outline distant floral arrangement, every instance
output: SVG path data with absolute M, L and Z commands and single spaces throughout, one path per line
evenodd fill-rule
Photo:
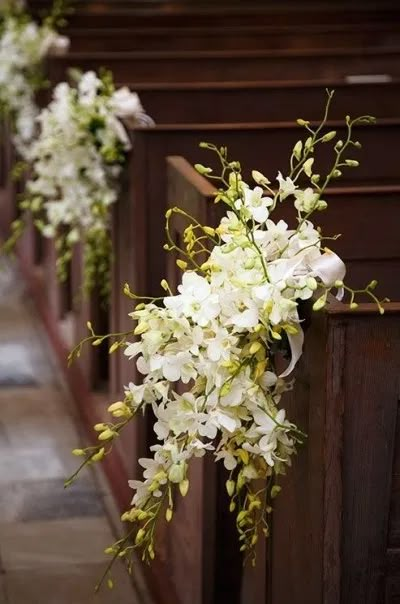
M 89 71 L 82 74 L 74 72 L 75 84 L 61 83 L 55 87 L 51 103 L 38 115 L 39 132 L 37 138 L 30 147 L 27 157 L 31 170 L 21 208 L 34 216 L 36 225 L 45 237 L 55 239 L 58 256 L 57 261 L 58 273 L 61 280 L 65 278 L 74 245 L 81 241 L 84 255 L 84 287 L 87 292 L 97 286 L 105 297 L 109 288 L 109 268 L 111 256 L 110 223 L 110 208 L 117 199 L 119 190 L 119 178 L 131 145 L 124 123 L 132 126 L 153 124 L 152 120 L 145 114 L 137 94 L 124 87 L 116 90 L 110 73 L 106 72 L 101 75 Z M 9 242 L 11 248 L 25 227 L 21 219 L 13 223 L 13 234 Z
M 219 187 L 215 201 L 226 204 L 226 215 L 216 228 L 205 226 L 179 208 L 168 209 L 166 216 L 167 249 L 179 255 L 177 263 L 184 273 L 176 293 L 165 280 L 161 284 L 167 294 L 161 299 L 141 298 L 125 286 L 125 293 L 137 302 L 130 316 L 135 324 L 130 333 L 110 335 L 115 338 L 109 352 L 122 348 L 128 359 L 136 359 L 136 367 L 143 380 L 126 386 L 124 400 L 112 403 L 108 410 L 115 419 L 95 426 L 99 444 L 73 452 L 84 457 L 81 467 L 66 483 L 71 484 L 82 467 L 105 458 L 127 424 L 150 406 L 156 418 L 153 428 L 160 443 L 152 447 L 153 457 L 138 460 L 144 470 L 142 481 L 132 480 L 129 484 L 135 492 L 130 509 L 121 518 L 132 525 L 125 536 L 106 551 L 113 556 L 105 577 L 114 560 L 123 557 L 130 566 L 136 550 L 148 562 L 156 556 L 156 525 L 161 516 L 170 522 L 174 514 L 176 490 L 184 497 L 190 488 L 189 460 L 208 454 L 222 462 L 227 470 L 226 488 L 230 498 L 230 511 L 235 515 L 241 551 L 255 563 L 255 547 L 260 534 L 269 535 L 269 519 L 274 499 L 280 490 L 279 477 L 286 472 L 297 446 L 306 436 L 286 416 L 282 403 L 286 391 L 292 387 L 291 374 L 302 353 L 304 336 L 298 302 L 313 299 L 312 308 L 317 312 L 330 302 L 328 296 L 332 291 L 339 299 L 348 294 L 351 309 L 357 307 L 355 296 L 360 293 L 368 295 L 383 313 L 382 305 L 373 292 L 377 281 L 371 281 L 364 290 L 353 290 L 344 283 L 346 268 L 341 259 L 324 244 L 328 240 L 310 219 L 328 207 L 323 195 L 330 182 L 340 177 L 343 170 L 355 168 L 359 164 L 347 154 L 359 146 L 351 134 L 355 125 L 374 121 L 368 116 L 347 120 L 347 137 L 341 141 L 334 131 L 325 131 L 331 92 L 326 113 L 320 127 L 313 128 L 306 120 L 297 121 L 307 132 L 307 140 L 297 142 L 290 156 L 290 168 L 285 175 L 278 173 L 274 186 L 260 171 L 251 172 L 256 186 L 244 182 L 239 162 L 230 160 L 226 149 L 205 143 L 200 146 L 216 153 L 221 165 L 221 175 L 215 176 L 210 168 L 197 164 L 197 170 L 217 182 Z M 335 158 L 331 171 L 325 176 L 312 172 L 316 146 L 332 144 Z M 170 233 L 170 221 L 176 213 L 188 219 L 183 248 L 178 248 Z M 276 206 L 293 202 L 297 215 L 296 224 L 290 226 L 282 220 L 275 222 L 272 217 Z M 95 334 L 89 322 L 90 335 L 71 352 L 71 359 L 79 355 L 85 341 L 99 345 L 107 336 Z M 285 351 L 291 357 L 285 370 L 279 370 L 277 360 Z
M 55 3 L 52 11 L 41 23 L 37 23 L 25 10 L 23 3 L 14 2 L 5 4 L 0 10 L 0 113 L 9 119 L 13 133 L 13 140 L 18 153 L 24 160 L 35 134 L 36 128 L 36 119 L 39 112 L 35 97 L 37 91 L 46 85 L 43 66 L 44 59 L 49 55 L 66 51 L 70 42 L 67 37 L 58 35 L 56 29 L 61 20 L 61 7 L 59 2 Z

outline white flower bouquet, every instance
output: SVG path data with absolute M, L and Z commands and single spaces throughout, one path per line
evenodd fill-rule
M 151 123 L 150 119 L 144 112 L 138 96 L 125 88 L 115 90 L 111 74 L 106 72 L 99 76 L 91 71 L 82 74 L 75 73 L 76 87 L 64 82 L 55 87 L 51 102 L 38 116 L 39 134 L 29 150 L 28 159 L 31 166 L 31 174 L 26 184 L 26 195 L 20 207 L 34 216 L 36 225 L 44 236 L 56 240 L 58 273 L 61 280 L 65 278 L 74 245 L 79 241 L 83 244 L 85 291 L 99 285 L 101 294 L 107 296 L 109 285 L 109 267 L 111 255 L 110 226 L 110 207 L 117 201 L 119 189 L 119 179 L 131 145 L 127 132 L 121 120 L 133 125 Z M 24 228 L 23 221 L 17 220 L 13 225 L 13 234 L 9 241 L 10 248 Z
M 13 141 L 19 155 L 25 159 L 36 131 L 36 118 L 39 112 L 35 97 L 37 91 L 46 86 L 46 80 L 44 76 L 43 61 L 50 54 L 67 50 L 69 42 L 68 38 L 58 35 L 56 28 L 61 22 L 62 7 L 56 2 L 50 14 L 40 24 L 35 22 L 19 3 L 14 3 L 3 6 L 0 13 L 0 112 L 10 119 L 13 133 Z
M 121 516 L 130 526 L 125 537 L 109 548 L 112 558 L 125 557 L 129 564 L 135 551 L 140 551 L 143 560 L 150 561 L 155 557 L 155 526 L 161 515 L 171 522 L 174 512 L 175 490 L 184 497 L 190 489 L 188 468 L 191 459 L 209 454 L 224 464 L 227 472 L 226 488 L 230 498 L 230 511 L 235 515 L 241 551 L 255 563 L 255 545 L 261 534 L 268 536 L 272 501 L 280 491 L 279 478 L 291 464 L 292 455 L 305 436 L 286 416 L 282 401 L 291 384 L 290 376 L 302 352 L 304 334 L 299 313 L 299 302 L 309 300 L 314 312 L 328 304 L 330 291 L 339 297 L 348 294 L 351 308 L 356 308 L 355 296 L 360 293 L 370 296 L 382 314 L 382 304 L 374 294 L 376 281 L 370 282 L 364 290 L 353 291 L 344 281 L 346 267 L 337 255 L 325 246 L 326 238 L 310 219 L 328 207 L 323 195 L 331 180 L 340 177 L 342 170 L 355 168 L 359 163 L 347 154 L 361 145 L 353 139 L 353 126 L 374 121 L 368 115 L 355 119 L 346 118 L 347 138 L 339 140 L 335 131 L 324 131 L 328 113 L 316 129 L 303 119 L 297 122 L 307 130 L 307 140 L 297 142 L 292 152 L 287 176 L 278 173 L 274 187 L 266 176 L 257 171 L 251 172 L 256 186 L 243 182 L 240 163 L 228 159 L 227 149 L 204 143 L 200 146 L 217 154 L 222 170 L 218 177 L 206 166 L 197 165 L 197 170 L 219 184 L 216 201 L 226 204 L 227 213 L 216 228 L 205 226 L 178 208 L 169 209 L 166 214 L 167 249 L 178 254 L 177 264 L 184 272 L 176 294 L 165 280 L 161 283 L 167 294 L 161 299 L 146 299 L 133 294 L 126 284 L 124 292 L 138 303 L 130 316 L 136 325 L 129 334 L 115 334 L 110 353 L 122 347 L 128 359 L 136 359 L 136 367 L 143 380 L 126 385 L 124 400 L 111 404 L 109 411 L 114 420 L 94 426 L 99 444 L 73 452 L 84 457 L 81 467 L 66 483 L 71 484 L 81 468 L 106 456 L 126 425 L 149 406 L 157 419 L 153 427 L 160 443 L 152 447 L 153 457 L 138 460 L 143 469 L 143 480 L 134 480 L 129 484 L 135 492 L 131 508 Z M 317 145 L 333 145 L 334 165 L 326 176 L 313 173 L 314 153 Z M 178 248 L 170 234 L 170 222 L 175 214 L 185 216 L 189 223 L 184 234 L 184 247 Z M 297 216 L 296 223 L 290 226 L 283 221 L 275 222 L 272 217 L 277 204 L 294 202 Z M 282 351 L 290 352 L 288 367 L 279 370 L 277 360 Z M 89 322 L 90 335 L 86 340 L 97 346 L 106 336 L 97 336 Z M 80 354 L 82 342 L 71 352 L 71 359 Z M 329 92 L 327 111 L 332 96 Z

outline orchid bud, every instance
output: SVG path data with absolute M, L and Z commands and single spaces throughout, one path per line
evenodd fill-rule
M 112 440 L 118 433 L 114 431 L 109 428 L 107 428 L 107 429 L 100 433 L 98 437 L 98 440 L 104 441 L 108 440 Z
M 117 350 L 119 348 L 120 344 L 119 342 L 115 342 L 110 346 L 109 350 L 109 354 L 111 354 Z
M 302 151 L 302 142 L 300 139 L 295 145 L 293 149 L 293 153 L 294 157 L 298 160 L 300 160 Z
M 249 352 L 254 355 L 262 348 L 262 344 L 259 342 L 253 342 L 250 347 Z
M 138 544 L 142 542 L 145 536 L 145 531 L 142 527 L 141 529 L 139 529 L 136 535 L 135 542 L 135 544 Z
M 325 143 L 331 141 L 336 135 L 336 131 L 330 131 L 322 137 L 321 142 Z
M 84 456 L 85 454 L 85 450 L 83 449 L 75 449 L 71 451 L 74 456 Z
M 202 175 L 206 175 L 212 173 L 212 169 L 208 167 L 206 167 L 201 164 L 195 164 L 194 168 L 195 168 L 197 172 Z
M 231 480 L 227 480 L 226 483 L 226 488 L 227 492 L 230 497 L 234 494 L 236 483 L 235 485 L 235 481 Z
M 304 127 L 309 125 L 310 123 L 310 122 L 300 118 L 296 120 L 296 122 L 299 126 Z
M 309 150 L 312 151 L 313 145 L 313 136 L 312 138 L 311 136 L 306 139 L 304 146 L 307 151 Z
M 179 489 L 182 497 L 184 497 L 187 495 L 189 488 L 189 481 L 188 479 L 184 479 L 179 485 Z
M 206 234 L 210 236 L 214 236 L 215 234 L 215 229 L 212 229 L 214 228 L 208 226 L 204 226 L 203 229 L 203 230 Z
M 313 309 L 314 311 L 318 311 L 322 309 L 325 306 L 326 302 L 326 297 L 327 296 L 323 295 L 315 301 L 313 305 Z
M 171 508 L 167 508 L 165 515 L 167 523 L 168 522 L 170 522 L 173 516 L 173 510 Z
M 347 166 L 352 167 L 357 167 L 359 166 L 359 162 L 357 160 L 347 159 L 346 158 L 345 162 Z
M 266 177 L 260 172 L 256 170 L 253 170 L 252 173 L 252 177 L 253 179 L 258 185 L 265 186 L 269 184 L 270 184 L 270 182 L 267 177 Z
M 183 270 L 186 270 L 187 266 L 188 266 L 187 262 L 184 261 L 180 259 L 177 259 L 176 262 L 177 266 Z
M 312 173 L 312 166 L 314 162 L 314 158 L 310 158 L 304 163 L 303 168 L 303 169 L 305 173 L 308 177 L 311 177 Z
M 103 459 L 103 458 L 105 454 L 105 450 L 103 446 L 99 451 L 92 456 L 92 461 L 97 462 Z
M 108 428 L 108 425 L 104 423 L 98 423 L 94 425 L 94 429 L 96 432 L 100 432 Z

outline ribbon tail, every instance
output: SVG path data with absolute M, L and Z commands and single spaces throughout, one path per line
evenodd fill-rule
M 302 354 L 304 339 L 304 331 L 300 328 L 298 333 L 293 335 L 288 334 L 288 339 L 291 351 L 291 361 L 286 369 L 279 377 L 283 378 L 288 376 L 293 370 Z

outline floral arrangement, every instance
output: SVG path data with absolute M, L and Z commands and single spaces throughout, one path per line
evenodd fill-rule
M 36 128 L 36 118 L 39 112 L 35 98 L 37 91 L 46 85 L 43 70 L 43 61 L 47 55 L 66 51 L 70 42 L 67 37 L 58 35 L 56 27 L 62 24 L 62 6 L 60 2 L 56 2 L 50 14 L 40 23 L 36 23 L 19 3 L 7 4 L 2 8 L 0 16 L 0 109 L 1 113 L 10 119 L 15 147 L 20 156 L 25 159 L 30 145 L 34 137 Z
M 146 562 L 155 558 L 155 529 L 160 516 L 173 520 L 176 490 L 184 497 L 190 487 L 189 463 L 192 458 L 208 454 L 224 464 L 227 472 L 226 488 L 230 498 L 230 510 L 235 516 L 241 550 L 254 562 L 256 544 L 260 534 L 268 535 L 273 500 L 280 491 L 279 477 L 287 471 L 296 448 L 304 440 L 305 434 L 286 417 L 281 398 L 292 385 L 290 376 L 302 352 L 304 337 L 299 309 L 299 302 L 312 299 L 312 310 L 318 311 L 328 304 L 331 291 L 339 298 L 348 295 L 351 309 L 356 307 L 355 295 L 368 295 L 383 313 L 382 303 L 373 292 L 377 284 L 374 280 L 362 290 L 353 290 L 344 281 L 346 269 L 341 259 L 325 245 L 325 241 L 337 237 L 325 237 L 310 219 L 329 206 L 323 197 L 328 183 L 341 176 L 343 170 L 357 168 L 358 162 L 347 154 L 361 145 L 353 139 L 353 129 L 357 124 L 374 122 L 372 117 L 346 118 L 347 136 L 341 141 L 335 131 L 325 131 L 332 93 L 328 93 L 327 113 L 318 128 L 303 119 L 297 122 L 307 130 L 307 140 L 297 142 L 290 156 L 290 168 L 286 176 L 278 173 L 275 186 L 260 171 L 251 172 L 256 186 L 244 182 L 239 162 L 229 160 L 227 150 L 204 142 L 200 146 L 215 153 L 221 165 L 221 175 L 215 176 L 212 169 L 198 164 L 196 170 L 219 183 L 215 201 L 226 204 L 226 214 L 216 228 L 205 226 L 179 208 L 168 209 L 166 216 L 167 250 L 178 254 L 177 263 L 184 273 L 176 294 L 165 280 L 161 284 L 167 294 L 161 299 L 147 299 L 134 294 L 125 285 L 125 293 L 137 303 L 131 315 L 134 325 L 131 332 L 116 335 L 109 352 L 123 348 L 124 354 L 134 360 L 142 381 L 126 386 L 124 400 L 114 402 L 109 408 L 111 421 L 95 425 L 99 444 L 73 452 L 84 458 L 80 468 L 65 484 L 71 484 L 82 468 L 107 456 L 125 426 L 148 407 L 152 408 L 156 419 L 154 427 L 159 443 L 151 448 L 154 457 L 138 460 L 143 469 L 143 479 L 129 482 L 134 492 L 131 508 L 121 516 L 130 526 L 125 537 L 105 551 L 113 556 L 105 577 L 116 557 L 125 558 L 129 567 L 136 550 Z M 313 172 L 315 148 L 320 145 L 332 145 L 334 158 L 332 170 L 324 176 Z M 293 204 L 298 218 L 293 226 L 272 219 L 275 207 L 290 200 Z M 170 222 L 176 214 L 186 217 L 189 223 L 184 234 L 184 247 L 178 248 L 170 233 Z M 71 352 L 71 359 L 79 355 L 85 341 L 99 345 L 106 336 L 96 334 L 89 322 L 90 335 Z M 278 369 L 286 352 L 290 358 L 287 368 Z
M 98 76 L 95 72 L 89 71 L 82 74 L 75 72 L 76 86 L 63 82 L 55 87 L 52 100 L 47 108 L 43 109 L 37 119 L 40 127 L 38 136 L 29 150 L 28 159 L 31 165 L 31 174 L 26 184 L 26 195 L 20 207 L 34 215 L 36 225 L 44 236 L 55 239 L 58 253 L 57 266 L 60 279 L 65 279 L 74 244 L 80 241 L 83 245 L 84 261 L 85 291 L 99 284 L 102 295 L 107 296 L 109 284 L 109 268 L 111 253 L 110 228 L 110 207 L 118 198 L 118 178 L 126 161 L 127 153 L 132 146 L 122 120 L 132 126 L 151 124 L 152 120 L 145 114 L 137 94 L 131 92 L 126 87 L 115 90 L 110 72 Z M 8 243 L 11 248 L 24 229 L 23 221 L 19 219 L 12 224 L 13 233 Z

